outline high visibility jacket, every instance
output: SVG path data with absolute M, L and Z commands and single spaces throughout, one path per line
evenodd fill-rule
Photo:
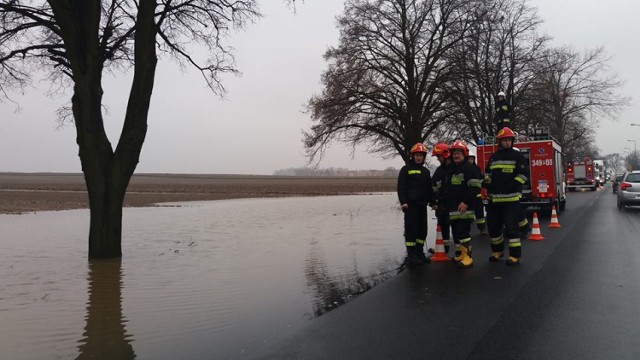
M 495 113 L 494 118 L 500 129 L 502 125 L 511 123 L 511 107 L 506 100 L 496 100 L 495 105 Z
M 449 220 L 468 219 L 475 220 L 474 209 L 475 199 L 481 188 L 482 181 L 471 165 L 465 160 L 460 164 L 453 163 L 451 169 L 446 175 L 444 189 L 444 197 L 449 214 Z M 458 206 L 462 201 L 468 206 L 468 210 L 463 213 L 458 212 Z
M 421 205 L 434 204 L 434 194 L 432 186 L 432 181 L 430 172 L 426 167 L 411 162 L 410 164 L 403 166 L 398 175 L 397 191 L 400 204 L 408 204 L 412 203 Z
M 487 189 L 487 196 L 489 201 L 495 204 L 520 201 L 522 194 L 522 185 L 526 183 L 529 179 L 529 171 L 524 157 L 522 153 L 512 148 L 507 149 L 502 149 L 492 154 L 485 169 L 484 185 Z

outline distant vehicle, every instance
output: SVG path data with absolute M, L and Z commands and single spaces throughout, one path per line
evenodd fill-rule
M 606 180 L 604 160 L 593 160 L 594 166 L 595 181 L 597 182 L 598 186 L 604 186 L 605 180 Z
M 598 184 L 595 178 L 595 169 L 593 161 L 588 157 L 584 157 L 583 159 L 569 162 L 566 171 L 566 186 L 569 191 L 575 191 L 576 189 L 586 187 L 593 191 L 597 190 Z
M 529 165 L 530 175 L 528 182 L 523 185 L 521 204 L 525 207 L 532 206 L 551 211 L 552 206 L 556 206 L 557 212 L 564 210 L 566 205 L 566 198 L 563 168 L 563 156 L 561 147 L 555 139 L 550 136 L 547 129 L 535 128 L 530 136 L 518 137 L 518 141 L 514 144 L 514 148 L 518 149 L 524 156 Z M 499 149 L 494 137 L 487 137 L 485 144 L 477 146 L 477 163 L 483 173 L 491 155 Z M 483 198 L 486 202 L 486 190 L 482 189 Z
M 640 170 L 633 170 L 635 171 L 626 172 L 621 181 L 619 185 L 617 196 L 617 205 L 620 210 L 625 209 L 626 206 L 631 205 L 640 205 Z
M 620 173 L 622 174 L 616 174 L 614 180 L 612 184 L 612 189 L 613 193 L 617 193 L 619 184 L 621 181 L 624 175 L 624 173 Z

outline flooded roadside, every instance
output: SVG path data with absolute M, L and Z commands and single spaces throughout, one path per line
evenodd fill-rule
M 232 200 L 177 204 L 156 208 L 126 208 L 124 213 L 122 261 L 86 262 L 88 210 L 81 210 L 0 216 L 1 243 L 4 249 L 0 256 L 0 358 L 19 359 L 91 357 L 100 354 L 113 358 L 244 358 L 293 333 L 307 321 L 346 302 L 393 275 L 403 256 L 402 213 L 398 211 L 395 193 L 330 197 Z

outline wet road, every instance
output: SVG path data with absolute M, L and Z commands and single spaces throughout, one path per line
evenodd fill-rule
M 271 351 L 257 354 L 256 358 L 333 359 L 422 359 L 426 358 L 475 359 L 640 359 L 640 208 L 617 210 L 611 187 L 607 186 L 599 191 L 570 193 L 566 210 L 559 216 L 562 229 L 548 229 L 549 218 L 541 218 L 541 232 L 546 239 L 542 241 L 525 241 L 523 245 L 523 264 L 515 268 L 486 261 L 490 252 L 488 238 L 474 236 L 474 268 L 460 271 L 448 263 L 432 263 L 416 271 L 405 271 L 348 304 L 308 323 L 306 327 L 284 343 L 275 344 Z

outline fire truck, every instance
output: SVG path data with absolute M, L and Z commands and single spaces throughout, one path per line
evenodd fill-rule
M 554 204 L 558 212 L 564 210 L 566 205 L 566 197 L 562 149 L 558 143 L 549 133 L 548 128 L 534 128 L 529 135 L 523 136 L 519 135 L 513 147 L 521 152 L 529 165 L 530 174 L 529 181 L 523 185 L 523 196 L 521 204 L 526 207 L 534 207 L 550 211 Z M 495 137 L 485 137 L 485 144 L 477 145 L 477 163 L 483 173 L 491 155 L 499 149 Z M 485 188 L 482 192 L 486 203 Z
M 584 157 L 583 159 L 575 160 L 568 163 L 566 173 L 567 189 L 570 191 L 574 191 L 579 188 L 588 188 L 592 191 L 597 190 L 599 184 L 596 178 L 596 171 L 594 162 L 588 157 Z

